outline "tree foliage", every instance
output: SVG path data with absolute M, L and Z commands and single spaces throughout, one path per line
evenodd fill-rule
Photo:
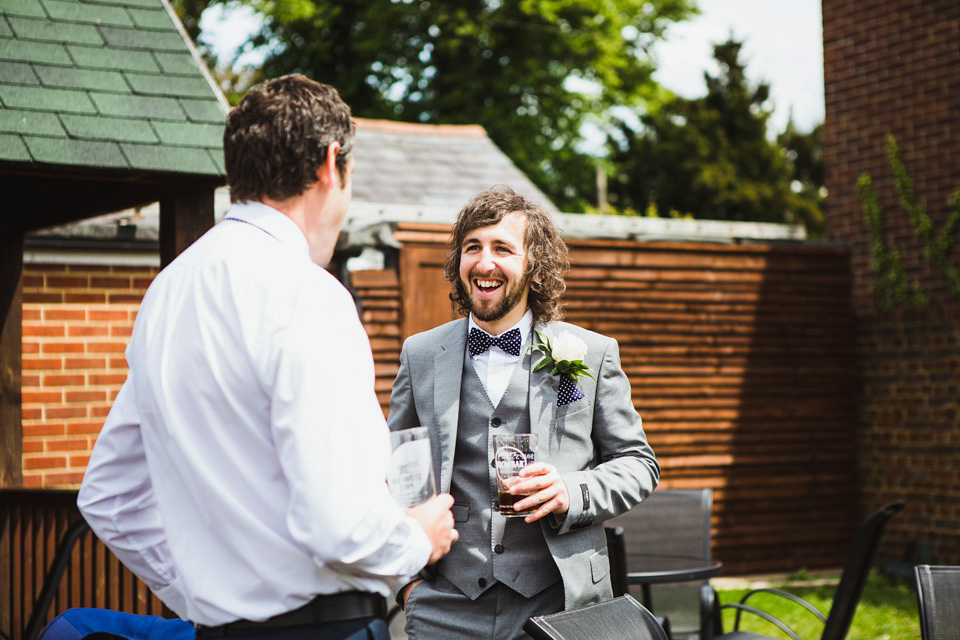
M 562 208 L 578 209 L 591 198 L 594 187 L 593 160 L 580 151 L 582 124 L 593 114 L 603 114 L 613 105 L 637 105 L 652 92 L 650 48 L 669 24 L 693 14 L 696 0 L 247 0 L 264 16 L 263 30 L 253 42 L 267 51 L 261 77 L 299 72 L 336 87 L 358 116 L 428 123 L 481 124 L 500 148 Z
M 767 106 L 770 86 L 763 82 L 753 86 L 746 80 L 744 63 L 740 59 L 742 43 L 732 39 L 713 48 L 719 70 L 715 77 L 705 73 L 707 96 L 694 99 L 674 98 L 642 116 L 638 130 L 621 121 L 611 140 L 611 166 L 615 169 L 609 192 L 615 206 L 642 211 L 654 209 L 661 215 L 681 213 L 709 219 L 805 223 L 815 236 L 822 228 L 822 192 L 823 171 L 819 148 L 819 129 L 804 135 L 790 124 L 777 142 L 767 138 L 770 111 Z

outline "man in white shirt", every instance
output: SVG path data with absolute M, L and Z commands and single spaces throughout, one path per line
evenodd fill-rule
M 158 275 L 143 299 L 126 354 L 130 371 L 95 445 L 78 499 L 79 508 L 100 539 L 178 615 L 197 624 L 199 638 L 237 635 L 247 638 L 387 638 L 384 598 L 405 578 L 442 557 L 457 538 L 450 511 L 452 498 L 445 494 L 404 512 L 391 497 L 384 481 L 390 453 L 388 433 L 375 393 L 371 349 L 350 294 L 323 267 L 331 258 L 351 193 L 353 123 L 349 110 L 333 88 L 295 74 L 256 85 L 228 117 L 224 138 L 225 162 L 233 206 L 222 221 L 191 246 Z
M 454 287 L 450 297 L 467 317 L 410 337 L 403 346 L 399 371 L 393 387 L 389 424 L 392 430 L 418 425 L 428 426 L 439 451 L 435 473 L 441 488 L 454 496 L 453 513 L 460 539 L 449 555 L 404 587 L 399 594 L 405 605 L 408 636 L 421 640 L 455 638 L 510 640 L 527 637 L 522 628 L 529 618 L 613 598 L 603 521 L 623 513 L 647 497 L 658 483 L 660 470 L 631 400 L 630 383 L 621 366 L 616 340 L 560 321 L 560 300 L 569 263 L 567 248 L 548 212 L 504 185 L 480 193 L 464 206 L 453 228 L 444 274 Z M 509 515 L 497 503 L 497 455 L 492 444 L 494 434 L 528 434 L 538 436 L 537 459 L 521 471 L 522 481 L 509 489 L 519 499 Z M 534 510 L 523 517 L 506 517 L 529 508 Z

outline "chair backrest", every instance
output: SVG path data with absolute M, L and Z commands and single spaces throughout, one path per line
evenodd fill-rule
M 605 526 L 612 589 L 614 597 L 618 597 L 628 593 L 627 570 L 624 540 L 624 531 L 622 527 L 613 527 Z
M 922 564 L 915 567 L 915 575 L 917 588 L 922 640 L 960 640 L 960 566 L 933 566 Z
M 884 506 L 866 518 L 858 530 L 854 540 L 853 546 L 846 563 L 829 613 L 823 631 L 822 640 L 841 640 L 846 637 L 857 606 L 861 597 L 872 562 L 886 523 L 891 517 L 903 509 L 905 505 L 901 500 Z
M 652 614 L 631 596 L 625 595 L 606 602 L 590 605 L 579 609 L 530 618 L 523 628 L 534 640 L 622 640 L 626 638 L 633 640 L 667 640 L 668 636 Z
M 623 527 L 628 571 L 635 563 L 634 557 L 642 554 L 675 555 L 710 558 L 710 541 L 712 502 L 712 489 L 696 489 L 691 490 L 658 490 L 630 511 L 608 521 L 606 525 Z

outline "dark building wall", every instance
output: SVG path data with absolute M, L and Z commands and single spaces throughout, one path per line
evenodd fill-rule
M 939 231 L 950 213 L 949 198 L 960 186 L 960 4 L 955 0 L 823 0 L 823 12 L 826 118 L 824 128 L 828 232 L 833 238 L 850 243 L 857 332 L 857 358 L 859 375 L 858 432 L 861 511 L 902 496 L 908 509 L 888 526 L 881 557 L 898 560 L 909 536 L 929 545 L 934 563 L 960 564 L 960 367 L 960 305 L 949 291 L 941 270 L 923 259 L 923 243 L 917 238 L 900 202 L 884 147 L 885 135 L 894 135 L 920 201 Z M 874 306 L 868 235 L 857 190 L 857 178 L 865 172 L 873 176 L 883 214 L 886 242 L 900 252 L 907 278 L 918 282 L 930 302 L 923 308 L 911 310 L 878 311 Z M 955 247 L 949 259 L 954 266 L 960 265 L 960 248 Z
M 866 171 L 873 177 L 886 218 L 887 241 L 897 246 L 909 276 L 919 279 L 931 303 L 945 302 L 950 297 L 941 273 L 924 262 L 921 246 L 900 206 L 884 148 L 884 138 L 888 133 L 896 136 L 905 162 L 914 179 L 916 191 L 938 229 L 948 216 L 950 194 L 960 187 L 960 3 L 955 0 L 823 0 L 825 102 L 824 147 L 827 195 L 827 228 L 831 237 L 851 243 L 855 307 L 860 314 L 872 310 L 869 242 L 856 187 L 858 177 Z M 953 264 L 960 264 L 960 251 L 953 251 Z

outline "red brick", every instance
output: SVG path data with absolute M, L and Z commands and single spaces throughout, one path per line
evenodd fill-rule
M 89 407 L 90 417 L 99 418 L 105 418 L 109 413 L 111 407 L 109 404 L 104 406 L 95 406 Z
M 103 358 L 94 358 L 68 357 L 64 359 L 64 369 L 101 369 L 106 367 L 106 360 Z
M 85 384 L 85 376 L 82 374 L 49 374 L 43 376 L 43 384 L 48 387 L 55 386 L 75 386 Z
M 110 333 L 111 337 L 128 337 L 132 335 L 133 325 L 115 325 L 110 327 Z
M 40 452 L 44 451 L 44 440 L 28 439 L 24 439 L 22 446 L 22 453 L 33 453 Z
M 82 321 L 86 320 L 86 311 L 83 309 L 73 309 L 49 308 L 44 310 L 43 315 L 44 319 L 48 321 L 55 320 L 78 320 Z
M 40 384 L 40 375 L 28 375 L 24 374 L 21 378 L 21 385 L 22 389 L 26 389 L 32 387 L 38 387 Z
M 47 451 L 86 451 L 89 447 L 89 441 L 85 438 L 55 439 L 47 438 L 46 443 Z
M 124 373 L 98 373 L 89 375 L 89 383 L 92 385 L 120 385 L 124 383 L 128 375 Z
M 129 313 L 124 310 L 108 309 L 93 309 L 89 310 L 89 319 L 92 321 L 127 321 Z
M 24 322 L 40 321 L 41 317 L 41 313 L 39 309 L 25 307 L 22 311 L 22 318 Z
M 96 277 L 91 279 L 91 286 L 95 288 L 109 288 L 113 289 L 120 288 L 127 289 L 131 288 L 131 279 L 128 277 Z
M 47 419 L 83 418 L 87 417 L 88 411 L 86 407 L 47 407 L 45 410 L 45 415 Z
M 84 353 L 84 344 L 79 342 L 68 343 L 66 342 L 47 342 L 42 345 L 42 353 Z
M 109 303 L 115 303 L 119 304 L 128 303 L 132 303 L 139 304 L 142 300 L 144 293 L 134 294 L 130 294 L 108 293 Z
M 41 275 L 29 275 L 25 273 L 22 278 L 22 285 L 25 289 L 26 287 L 42 289 L 44 286 L 44 277 Z
M 125 357 L 113 357 L 109 359 L 109 367 L 110 369 L 126 371 L 128 370 L 128 364 Z
M 22 401 L 24 404 L 39 403 L 51 403 L 55 402 L 60 403 L 63 399 L 63 395 L 61 391 L 43 390 L 45 391 L 22 391 Z
M 29 357 L 25 356 L 23 359 L 22 368 L 25 370 L 58 370 L 62 368 L 62 362 L 61 358 L 39 358 L 31 356 Z
M 51 276 L 46 277 L 46 286 L 52 288 L 62 288 L 66 289 L 87 288 L 89 287 L 89 278 L 81 276 Z
M 85 454 L 74 454 L 69 456 L 70 467 L 86 467 L 89 461 L 90 456 L 89 452 Z
M 22 336 L 53 337 L 63 337 L 65 334 L 65 327 L 62 325 L 29 325 L 22 328 Z
M 40 344 L 36 342 L 23 342 L 21 354 L 36 354 L 40 352 Z
M 88 353 L 124 353 L 126 346 L 126 342 L 87 342 L 86 346 Z
M 23 304 L 46 304 L 63 302 L 64 296 L 60 293 L 44 293 L 25 291 L 23 293 Z
M 109 328 L 105 325 L 67 325 L 67 335 L 72 337 L 95 336 L 107 336 L 109 333 Z
M 42 408 L 22 408 L 21 413 L 21 417 L 25 424 L 30 420 L 38 420 L 42 419 Z
M 106 397 L 106 393 L 103 391 L 87 390 L 81 391 L 66 391 L 65 393 L 67 402 L 90 402 L 88 401 L 100 402 L 104 401 Z
M 69 303 L 87 303 L 102 304 L 108 301 L 105 293 L 76 293 L 69 290 L 64 294 L 64 302 Z
M 83 477 L 83 472 L 73 472 L 53 473 L 49 472 L 44 474 L 43 487 L 68 486 L 75 486 L 81 484 Z
M 147 278 L 134 278 L 133 283 L 133 287 L 145 290 L 152 284 L 153 277 Z
M 33 473 L 29 473 L 25 472 L 23 475 L 23 484 L 24 488 L 39 488 L 43 487 L 43 478 L 42 474 Z
M 66 426 L 67 435 L 94 435 L 99 433 L 103 425 L 103 421 L 97 421 L 95 422 L 69 422 Z
M 67 462 L 67 458 L 62 456 L 44 456 L 40 457 L 28 456 L 23 457 L 23 470 L 29 470 L 59 468 L 65 467 Z

